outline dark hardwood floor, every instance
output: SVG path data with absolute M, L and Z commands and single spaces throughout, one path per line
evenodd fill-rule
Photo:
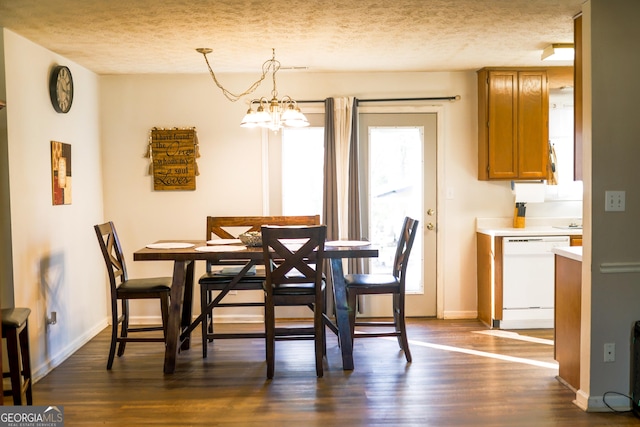
M 316 379 L 311 341 L 277 342 L 275 379 L 267 382 L 263 340 L 220 340 L 210 344 L 208 359 L 203 359 L 197 330 L 190 350 L 179 353 L 176 373 L 163 375 L 163 352 L 161 343 L 130 343 L 124 356 L 115 360 L 112 371 L 105 370 L 110 332 L 105 330 L 66 361 L 34 385 L 34 405 L 58 405 L 64 407 L 65 426 L 88 425 L 141 426 L 150 425 L 173 426 L 420 426 L 621 426 L 640 425 L 640 420 L 630 413 L 585 413 L 573 404 L 574 393 L 556 380 L 552 345 L 487 334 L 487 328 L 477 321 L 410 319 L 409 326 L 413 363 L 407 364 L 395 340 L 372 338 L 356 340 L 354 353 L 355 371 L 343 371 L 335 336 L 329 332 L 325 377 Z M 516 331 L 522 336 L 552 340 L 552 330 Z M 248 329 L 258 329 L 261 325 L 242 325 Z M 490 355 L 512 356 L 511 360 Z

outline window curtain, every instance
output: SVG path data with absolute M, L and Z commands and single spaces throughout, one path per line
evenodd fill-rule
M 360 196 L 359 179 L 358 130 L 358 102 L 357 98 L 351 98 L 351 131 L 349 140 L 348 181 L 348 185 L 347 208 L 348 212 L 347 223 L 347 240 L 360 240 L 363 238 L 361 224 Z M 356 274 L 364 273 L 363 259 L 349 259 L 348 272 Z
M 327 240 L 335 240 L 339 238 L 338 215 L 337 176 L 336 169 L 335 138 L 333 114 L 334 102 L 333 98 L 327 98 L 325 101 L 325 120 L 324 143 L 324 174 L 323 209 L 322 216 L 323 222 L 327 227 Z M 327 289 L 326 295 L 333 295 L 333 283 L 329 263 L 325 263 L 324 267 Z M 328 298 L 325 302 L 325 308 L 327 313 L 334 313 L 335 304 L 333 298 Z
M 334 98 L 327 98 L 325 101 L 325 121 L 324 144 L 324 182 L 323 205 L 323 211 L 322 218 L 327 227 L 327 240 L 335 240 L 339 239 L 338 193 L 336 163 L 336 153 L 335 128 L 333 115 L 334 103 Z
M 357 98 L 326 98 L 325 103 L 325 157 L 323 209 L 323 219 L 327 227 L 327 236 L 329 240 L 339 239 L 358 240 L 362 239 L 358 170 Z M 349 259 L 346 266 L 346 271 L 350 273 L 360 273 L 364 271 L 362 259 Z M 363 306 L 360 300 L 359 307 Z
M 352 97 L 343 97 L 339 98 L 328 98 L 325 102 L 325 164 L 325 189 L 324 204 L 325 222 L 334 234 L 332 239 L 360 240 L 362 238 L 358 170 L 357 99 Z M 348 260 L 347 272 L 358 273 L 363 272 L 361 260 Z

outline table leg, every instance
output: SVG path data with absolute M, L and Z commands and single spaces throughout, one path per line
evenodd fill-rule
M 331 258 L 331 273 L 333 281 L 333 289 L 335 305 L 335 310 L 336 322 L 338 330 L 338 337 L 342 354 L 343 364 L 343 370 L 354 370 L 353 355 L 353 343 L 351 335 L 351 329 L 349 323 L 349 310 L 346 293 L 346 287 L 345 283 L 342 263 L 343 259 Z
M 183 297 L 187 275 L 187 266 L 190 261 L 180 261 L 176 260 L 174 263 L 172 286 L 170 297 L 170 302 L 168 323 L 166 341 L 164 367 L 164 373 L 173 373 L 175 369 L 181 325 L 183 301 Z
M 195 263 L 196 262 L 192 261 L 187 264 L 183 301 L 182 314 L 181 331 L 186 331 L 191 323 L 193 302 L 194 269 Z M 180 348 L 182 350 L 188 350 L 190 347 L 190 333 L 185 334 L 184 332 L 181 335 L 181 340 L 182 344 Z

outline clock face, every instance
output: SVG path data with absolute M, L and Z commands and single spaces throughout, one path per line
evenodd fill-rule
M 64 66 L 56 66 L 53 70 L 50 79 L 49 86 L 51 101 L 56 112 L 63 113 L 67 113 L 71 107 L 73 99 L 73 82 L 71 73 L 68 67 Z

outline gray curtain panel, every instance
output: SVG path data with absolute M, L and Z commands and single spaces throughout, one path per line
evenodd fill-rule
M 338 203 L 337 199 L 338 195 L 336 177 L 337 177 L 336 154 L 335 129 L 333 116 L 334 102 L 334 98 L 326 98 L 325 103 L 324 164 L 324 183 L 323 206 L 323 221 L 327 228 L 327 240 L 335 240 L 339 239 L 339 228 Z
M 348 226 L 347 235 L 349 240 L 362 240 L 360 201 L 359 174 L 358 147 L 358 100 L 354 97 L 351 111 L 352 115 L 351 120 L 351 131 L 349 151 L 348 194 Z M 363 273 L 364 269 L 364 264 L 362 259 L 348 259 L 348 273 L 357 274 Z
M 335 240 L 339 239 L 338 222 L 337 183 L 335 136 L 335 130 L 333 114 L 334 104 L 333 98 L 327 98 L 325 101 L 325 121 L 324 144 L 324 184 L 322 221 L 327 227 L 327 240 Z M 331 277 L 331 268 L 329 263 L 325 263 L 324 270 L 327 282 L 327 296 L 333 295 L 333 283 Z M 333 298 L 328 297 L 326 302 L 325 307 L 327 313 L 334 313 L 334 303 Z

